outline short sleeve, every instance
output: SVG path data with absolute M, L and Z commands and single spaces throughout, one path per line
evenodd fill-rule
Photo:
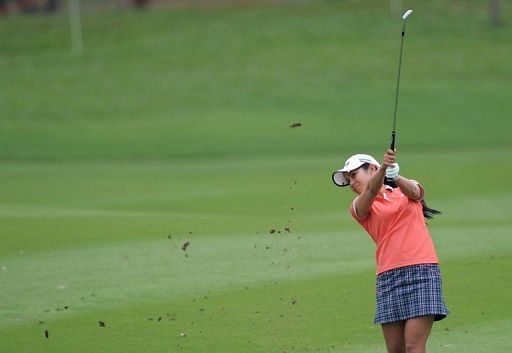
M 412 182 L 416 184 L 420 189 L 420 198 L 417 200 L 415 201 L 422 201 L 424 197 L 424 189 L 422 185 L 417 181 L 412 179 L 410 179 L 411 181 Z
M 352 216 L 358 223 L 362 224 L 368 217 L 368 215 L 364 216 L 366 217 L 361 217 L 357 214 L 355 206 L 355 202 L 357 199 L 356 197 L 352 202 L 350 207 L 350 211 Z

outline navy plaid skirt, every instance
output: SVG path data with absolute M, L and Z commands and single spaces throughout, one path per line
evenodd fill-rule
M 420 316 L 429 315 L 435 315 L 434 321 L 438 321 L 443 319 L 450 313 L 444 303 L 442 292 L 442 283 L 439 265 L 435 264 L 420 264 L 393 269 L 385 272 L 377 276 L 376 292 L 377 304 L 374 324 L 380 324 L 401 321 Z

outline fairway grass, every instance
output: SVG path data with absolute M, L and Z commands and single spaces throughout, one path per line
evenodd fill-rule
M 320 351 L 381 352 L 382 346 L 379 327 L 372 324 L 374 305 L 374 277 L 373 246 L 368 237 L 349 217 L 347 210 L 352 195 L 331 185 L 328 169 L 335 158 L 326 156 L 310 159 L 256 159 L 171 163 L 41 163 L 5 164 L 0 177 L 5 202 L 0 208 L 2 238 L 0 335 L 3 343 L 0 351 L 77 352 L 175 351 L 192 352 L 301 352 Z M 444 214 L 429 223 L 442 262 L 446 301 L 453 315 L 435 326 L 430 352 L 507 352 L 511 345 L 505 334 L 512 326 L 509 316 L 510 277 L 503 269 L 511 265 L 509 236 L 512 226 L 508 213 L 502 210 L 511 195 L 484 190 L 486 194 L 445 191 L 443 195 L 427 189 L 431 204 L 443 210 Z M 484 158 L 488 151 L 471 151 L 460 155 L 445 182 L 451 183 L 472 163 L 469 157 Z M 437 156 L 433 154 L 403 156 L 411 170 L 419 170 Z M 500 175 L 488 181 L 498 189 Z M 28 197 L 15 202 L 21 191 Z M 187 241 L 191 243 L 185 252 L 181 247 Z M 199 182 L 208 174 L 208 183 Z

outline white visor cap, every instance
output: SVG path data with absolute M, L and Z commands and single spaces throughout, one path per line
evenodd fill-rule
M 369 155 L 365 154 L 356 154 L 347 159 L 344 165 L 344 167 L 340 169 L 333 173 L 332 177 L 333 181 L 336 185 L 341 187 L 348 186 L 349 184 L 348 180 L 345 178 L 344 173 L 353 171 L 359 168 L 363 165 L 368 163 L 376 166 L 380 167 L 379 163 L 376 159 Z

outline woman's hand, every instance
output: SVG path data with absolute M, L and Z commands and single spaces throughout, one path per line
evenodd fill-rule
M 383 161 L 381 167 L 383 169 L 387 169 L 388 167 L 392 167 L 396 161 L 396 154 L 394 150 L 388 149 L 385 153 L 383 157 Z

